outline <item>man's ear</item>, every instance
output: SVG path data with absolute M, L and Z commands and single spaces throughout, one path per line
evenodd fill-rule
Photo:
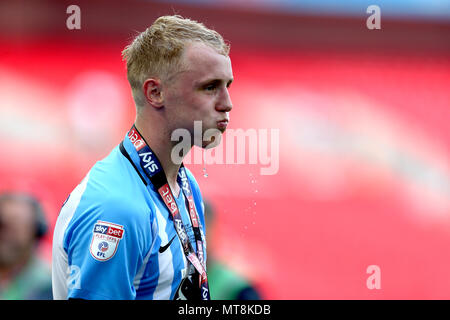
M 161 81 L 162 80 L 150 78 L 146 79 L 143 85 L 143 92 L 146 100 L 150 105 L 154 107 L 159 108 L 163 107 L 164 100 L 163 97 Z

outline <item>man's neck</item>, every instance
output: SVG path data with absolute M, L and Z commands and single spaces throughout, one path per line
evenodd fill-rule
M 135 126 L 152 150 L 155 153 L 163 168 L 169 185 L 175 197 L 179 196 L 180 188 L 177 182 L 177 177 L 181 164 L 177 164 L 173 162 L 171 156 L 173 143 L 170 139 L 171 134 L 162 128 L 162 131 L 156 126 L 146 124 L 136 119 Z

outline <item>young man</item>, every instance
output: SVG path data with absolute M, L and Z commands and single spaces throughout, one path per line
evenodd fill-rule
M 103 161 L 97 162 L 71 194 L 62 208 L 55 227 L 53 243 L 53 293 L 55 299 L 209 299 L 209 289 L 206 271 L 206 248 L 204 224 L 204 207 L 199 187 L 192 174 L 178 161 L 174 161 L 172 149 L 178 142 L 170 139 L 174 130 L 182 129 L 194 135 L 194 121 L 201 121 L 203 132 L 215 128 L 220 134 L 225 131 L 232 106 L 228 90 L 233 78 L 228 46 L 219 34 L 200 23 L 177 16 L 164 16 L 159 18 L 145 31 L 138 35 L 130 45 L 125 48 L 123 55 L 127 62 L 127 73 L 136 107 L 136 121 L 122 142 Z M 201 147 L 208 147 L 208 141 L 201 143 Z

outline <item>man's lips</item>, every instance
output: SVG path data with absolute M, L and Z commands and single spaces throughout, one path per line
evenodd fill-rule
M 228 124 L 228 120 L 219 120 L 221 121 L 217 121 L 217 125 L 219 129 L 226 129 L 226 128 Z

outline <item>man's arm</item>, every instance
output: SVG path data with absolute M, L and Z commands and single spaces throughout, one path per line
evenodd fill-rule
M 80 211 L 76 215 L 66 231 L 65 249 L 68 257 L 69 269 L 77 270 L 77 281 L 70 282 L 67 298 L 103 300 L 107 299 L 126 300 L 135 299 L 136 293 L 133 283 L 135 277 L 143 262 L 144 258 L 151 246 L 150 215 L 139 212 L 136 207 L 117 197 L 110 196 L 98 203 L 83 204 L 79 207 Z

